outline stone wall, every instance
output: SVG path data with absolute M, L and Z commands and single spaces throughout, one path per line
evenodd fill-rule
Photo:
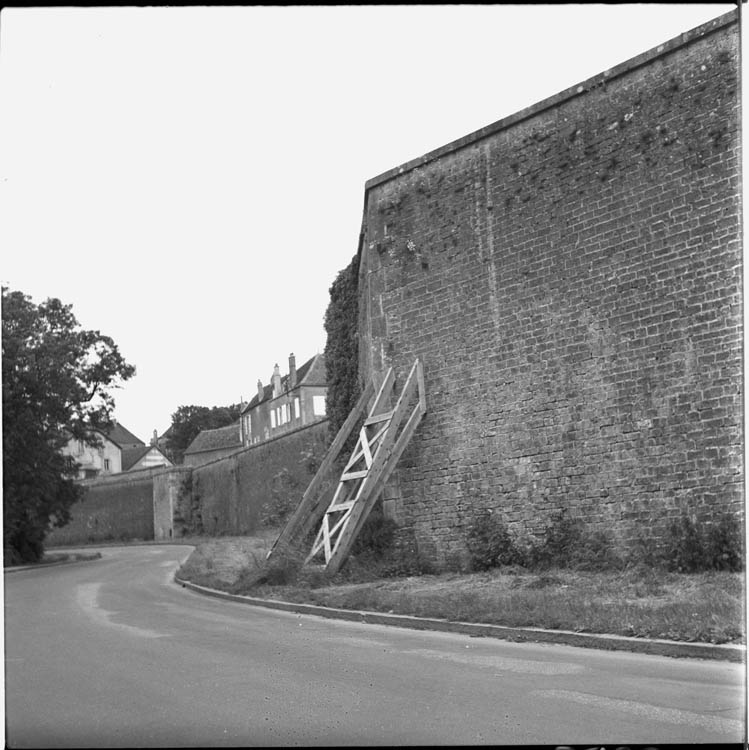
M 72 508 L 72 523 L 49 533 L 47 546 L 74 545 L 106 541 L 145 540 L 167 540 L 191 534 L 222 535 L 244 535 L 257 530 L 264 516 L 273 516 L 277 506 L 297 504 L 327 449 L 329 439 L 326 419 L 202 466 L 159 467 L 82 482 L 85 492 L 83 499 Z
M 249 534 L 257 529 L 264 514 L 272 513 L 274 505 L 300 500 L 327 448 L 328 443 L 327 420 L 323 420 L 240 451 L 218 461 L 199 467 L 193 467 L 189 480 L 180 496 L 177 514 L 181 520 L 176 524 L 175 535 L 190 533 L 204 533 L 210 535 L 235 534 Z
M 177 506 L 184 481 L 191 473 L 191 469 L 187 467 L 174 467 L 153 476 L 153 508 L 154 540 L 170 541 L 175 535 L 174 512 Z
M 153 496 L 154 474 L 165 471 L 163 467 L 158 468 L 112 475 L 82 482 L 84 493 L 82 500 L 72 507 L 72 521 L 64 527 L 51 530 L 45 542 L 45 546 L 75 545 L 108 541 L 139 540 L 154 540 L 154 501 Z
M 481 508 L 497 509 L 514 530 L 540 534 L 553 513 L 565 508 L 624 545 L 640 537 L 659 538 L 669 520 L 687 512 L 708 523 L 724 512 L 742 514 L 742 333 L 738 73 L 738 31 L 735 11 L 528 109 L 367 182 L 360 259 L 360 375 L 365 379 L 392 364 L 402 382 L 416 355 L 424 361 L 428 412 L 399 466 L 396 517 L 436 562 L 465 556 L 465 529 Z

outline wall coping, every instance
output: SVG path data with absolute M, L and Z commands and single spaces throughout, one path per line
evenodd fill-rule
M 124 471 L 100 476 L 88 479 L 76 480 L 76 484 L 86 487 L 96 486 L 102 484 L 112 484 L 124 481 L 133 481 L 151 478 L 162 473 L 181 469 L 184 467 L 177 465 L 170 466 L 161 466 L 147 467 L 132 471 Z
M 727 13 L 679 35 L 614 67 L 482 128 L 370 179 L 365 182 L 365 196 L 370 189 L 423 166 L 448 154 L 464 148 L 565 102 L 582 95 L 614 79 L 624 75 L 680 48 L 686 46 L 738 21 L 738 10 L 733 10 Z

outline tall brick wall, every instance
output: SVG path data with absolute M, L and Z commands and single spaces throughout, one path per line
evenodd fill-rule
M 314 424 L 248 448 L 216 462 L 192 469 L 190 498 L 181 497 L 179 503 L 192 505 L 191 519 L 199 512 L 204 533 L 211 535 L 250 533 L 258 528 L 264 505 L 276 500 L 283 501 L 290 492 L 300 499 L 312 477 L 310 460 L 320 462 L 328 446 L 327 419 Z
M 150 540 L 154 538 L 154 511 L 153 494 L 154 474 L 165 471 L 162 467 L 140 471 L 123 473 L 84 482 L 85 493 L 81 501 L 72 507 L 72 521 L 64 527 L 52 530 L 44 543 L 49 546 L 74 545 L 106 541 L 139 539 Z
M 731 13 L 570 90 L 368 182 L 360 257 L 360 372 L 364 378 L 393 364 L 402 380 L 416 355 L 423 358 L 428 412 L 399 466 L 397 516 L 430 558 L 443 561 L 465 556 L 465 529 L 479 508 L 496 508 L 514 529 L 540 534 L 552 513 L 565 508 L 624 543 L 641 535 L 659 537 L 667 520 L 687 511 L 706 522 L 725 511 L 742 513 L 741 403 L 741 253 L 739 233 L 738 29 Z

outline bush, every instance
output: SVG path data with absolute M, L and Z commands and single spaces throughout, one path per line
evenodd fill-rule
M 352 546 L 352 551 L 354 555 L 370 554 L 377 558 L 383 557 L 393 546 L 397 525 L 392 519 L 386 518 L 380 508 L 376 507 L 370 513 L 363 525 Z
M 581 519 L 571 517 L 563 509 L 546 528 L 542 542 L 512 536 L 502 521 L 489 510 L 484 510 L 476 518 L 468 530 L 467 543 L 472 571 L 484 571 L 495 567 L 516 565 L 523 567 L 542 570 L 552 567 L 564 567 L 585 570 L 601 570 L 621 567 L 622 561 L 615 552 L 608 533 L 600 531 L 590 531 Z
M 284 467 L 272 478 L 271 497 L 260 508 L 260 523 L 263 528 L 282 526 L 300 502 L 301 495 L 299 481 L 291 475 L 288 469 Z
M 744 548 L 742 530 L 742 525 L 726 513 L 717 524 L 708 526 L 706 530 L 705 546 L 711 569 L 737 572 L 744 570 Z
M 685 513 L 680 519 L 671 523 L 667 532 L 662 556 L 670 571 L 690 573 L 711 570 L 724 570 L 736 572 L 743 570 L 743 546 L 741 525 L 730 514 L 725 514 L 715 523 L 700 525 Z
M 470 557 L 471 569 L 475 571 L 483 571 L 503 565 L 525 564 L 525 556 L 521 550 L 516 547 L 504 523 L 490 510 L 484 510 L 478 515 L 469 528 L 467 538 L 467 545 Z
M 602 570 L 622 568 L 622 561 L 615 551 L 610 535 L 603 531 L 591 531 L 581 519 L 568 515 L 567 510 L 561 510 L 547 526 L 543 542 L 534 549 L 529 562 L 533 567 L 543 568 L 554 567 L 574 568 L 580 570 Z

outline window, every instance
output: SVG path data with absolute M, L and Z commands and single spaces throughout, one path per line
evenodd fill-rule
M 290 406 L 287 402 L 283 407 L 284 411 L 285 423 L 288 423 L 290 420 Z
M 271 427 L 273 430 L 276 426 L 276 414 L 275 410 L 271 410 L 270 412 L 271 422 Z
M 104 470 L 106 471 L 110 471 L 110 459 L 106 458 L 104 460 Z
M 319 395 L 315 395 L 313 398 L 313 413 L 318 416 L 323 416 L 326 414 L 325 403 L 325 396 Z
M 301 415 L 300 412 L 300 400 L 297 396 L 294 399 L 294 417 L 295 419 L 299 419 Z

